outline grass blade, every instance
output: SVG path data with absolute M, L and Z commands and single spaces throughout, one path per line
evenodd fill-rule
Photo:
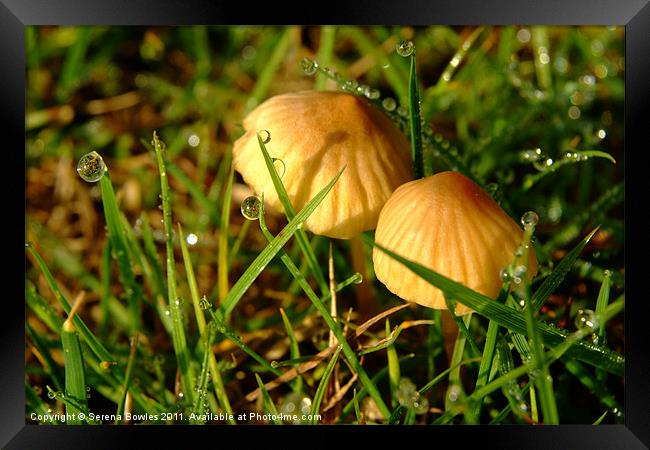
M 124 379 L 120 401 L 117 408 L 116 416 L 119 417 L 123 415 L 125 411 L 125 407 L 127 395 L 132 375 L 133 367 L 137 350 L 139 336 L 136 331 L 131 339 L 130 344 L 130 350 L 125 374 Z M 116 417 L 115 423 L 117 426 L 120 422 Z
M 343 169 L 309 202 L 305 206 L 270 243 L 256 258 L 231 289 L 220 307 L 219 312 L 222 315 L 228 315 L 234 308 L 245 292 L 265 267 L 297 230 L 312 213 L 329 192 L 338 180 L 344 169 Z
M 336 27 L 332 26 L 323 26 L 321 29 L 319 49 L 316 58 L 322 66 L 326 67 L 330 66 L 333 52 L 336 34 Z M 314 85 L 315 90 L 324 90 L 326 84 L 327 78 L 323 73 L 318 73 L 316 77 L 315 86 Z
M 100 180 L 100 186 L 105 218 L 112 250 L 118 265 L 120 278 L 125 289 L 130 313 L 130 331 L 133 332 L 141 328 L 139 308 L 142 292 L 140 285 L 136 282 L 132 267 L 127 245 L 127 239 L 122 224 L 115 194 L 108 171 L 107 171 Z
M 228 284 L 228 242 L 231 202 L 232 200 L 232 192 L 234 177 L 234 166 L 230 165 L 226 185 L 223 201 L 220 221 L 218 251 L 218 297 L 220 301 L 224 300 L 228 294 L 229 285 Z
M 392 343 L 386 346 L 389 380 L 389 384 L 391 395 L 391 405 L 393 408 L 397 406 L 398 402 L 397 397 L 397 393 L 400 377 L 400 370 L 399 361 L 394 343 Z M 387 340 L 391 335 L 391 331 L 389 318 L 387 318 L 385 324 L 385 334 Z
M 299 360 L 301 356 L 298 343 L 292 325 L 283 308 L 280 308 L 280 312 L 285 329 L 286 329 L 289 341 L 290 356 L 292 360 Z M 299 394 L 302 394 L 302 378 L 299 374 L 293 383 L 293 391 Z
M 342 347 L 343 346 L 338 346 L 335 351 L 327 365 L 317 388 L 312 404 L 311 415 L 317 417 L 319 412 L 321 403 L 325 393 L 330 378 L 333 372 L 339 357 Z M 318 422 L 313 418 L 311 424 L 314 425 Z
M 72 406 L 66 403 L 66 414 L 70 414 L 71 418 L 66 422 L 72 424 L 82 424 L 84 421 L 78 418 L 77 414 L 87 412 L 87 406 L 85 374 L 82 352 L 78 336 L 72 321 L 68 318 L 63 324 L 61 331 L 61 339 L 64 357 L 65 377 L 65 393 L 66 397 L 72 397 L 79 406 Z
M 206 299 L 200 299 L 196 280 L 190 258 L 189 252 L 181 225 L 178 223 L 179 236 L 186 274 L 198 327 L 204 346 L 207 346 L 205 351 L 210 349 L 208 331 L 204 314 L 204 308 L 208 306 L 204 302 L 209 301 Z M 215 395 L 220 404 L 229 415 L 234 415 L 224 387 L 222 376 L 213 352 L 209 350 L 208 362 L 212 378 L 215 391 Z M 237 423 L 229 418 L 228 422 L 232 424 Z
M 255 376 L 260 390 L 262 394 L 264 405 L 265 410 L 272 416 L 274 425 L 282 425 L 282 421 L 278 418 L 279 414 L 275 405 L 271 398 L 269 393 L 265 387 L 259 375 L 256 372 Z
M 283 207 L 286 216 L 289 221 L 295 217 L 295 210 L 292 205 L 286 190 L 278 174 L 273 161 L 269 154 L 267 149 L 261 137 L 258 132 L 257 138 L 261 150 L 268 170 L 279 199 Z M 311 271 L 318 283 L 322 294 L 328 291 L 328 285 L 326 282 L 317 259 L 310 245 L 306 234 L 304 230 L 298 229 L 296 233 L 296 239 Z
M 165 237 L 167 278 L 168 284 L 168 302 L 172 324 L 172 339 L 177 361 L 181 375 L 181 381 L 186 397 L 193 401 L 194 397 L 194 376 L 193 369 L 190 363 L 180 303 L 176 293 L 175 262 L 174 258 L 173 235 L 172 216 L 169 186 L 163 149 L 163 145 L 154 130 L 153 137 L 153 143 L 160 175 L 164 233 Z
M 422 142 L 421 122 L 420 113 L 420 100 L 418 92 L 415 51 L 410 58 L 409 91 L 410 128 L 410 135 L 412 155 L 415 179 L 421 179 L 424 175 L 424 164 Z

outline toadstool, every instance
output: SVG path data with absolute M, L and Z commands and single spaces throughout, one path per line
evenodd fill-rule
M 271 156 L 283 162 L 282 180 L 292 205 L 298 210 L 345 166 L 346 169 L 334 188 L 304 224 L 304 228 L 316 234 L 341 239 L 349 239 L 364 231 L 375 228 L 381 208 L 397 187 L 412 179 L 409 143 L 401 132 L 384 113 L 357 96 L 336 92 L 302 91 L 272 97 L 253 110 L 244 120 L 245 134 L 233 144 L 233 166 L 256 193 L 264 193 L 268 207 L 280 213 L 282 208 L 258 144 L 258 132 L 271 140 L 268 146 Z
M 386 203 L 380 214 L 375 236 L 376 242 L 382 246 L 491 298 L 495 298 L 503 283 L 500 276 L 501 269 L 511 264 L 523 239 L 523 231 L 488 194 L 472 181 L 460 173 L 447 171 L 404 184 L 397 189 Z M 377 248 L 373 249 L 373 260 L 376 276 L 392 292 L 405 300 L 436 309 L 447 309 L 444 293 Z M 537 270 L 537 263 L 534 251 L 529 251 L 526 275 L 530 280 Z M 458 302 L 455 313 L 459 315 L 470 313 L 471 309 Z

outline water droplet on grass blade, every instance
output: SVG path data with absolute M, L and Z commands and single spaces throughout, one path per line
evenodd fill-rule
M 302 68 L 305 74 L 308 75 L 314 75 L 318 68 L 318 64 L 315 61 L 308 58 L 303 58 L 302 63 L 301 61 Z
M 581 330 L 586 331 L 590 333 L 594 332 L 599 326 L 599 322 L 595 312 L 589 309 L 582 310 L 582 309 L 578 311 L 576 316 L 575 323 L 576 327 Z
M 77 172 L 82 179 L 88 182 L 96 182 L 100 180 L 106 171 L 106 167 L 102 157 L 95 150 L 81 157 L 77 165 Z
M 393 98 L 389 97 L 386 97 L 382 102 L 382 107 L 388 111 L 392 111 L 395 110 L 396 106 L 396 102 Z
M 259 216 L 262 205 L 261 204 L 261 199 L 256 196 L 249 196 L 242 202 L 241 206 L 241 210 L 242 214 L 246 219 L 251 220 L 258 220 Z
M 537 213 L 533 211 L 528 211 L 523 214 L 521 218 L 521 222 L 525 229 L 530 229 L 534 227 L 538 222 L 539 221 L 539 217 Z
M 282 178 L 285 173 L 286 169 L 286 166 L 283 160 L 278 158 L 272 158 L 273 164 L 277 173 L 280 178 Z
M 271 139 L 271 135 L 269 131 L 267 130 L 261 130 L 258 134 L 263 143 L 265 144 L 269 143 Z
M 413 42 L 411 41 L 400 41 L 396 46 L 396 51 L 400 56 L 405 57 L 411 56 L 415 50 L 415 46 Z
M 188 245 L 192 246 L 198 243 L 198 236 L 195 234 L 191 233 L 186 236 L 186 241 Z

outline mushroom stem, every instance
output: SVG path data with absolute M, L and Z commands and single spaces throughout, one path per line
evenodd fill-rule
M 332 242 L 330 239 L 329 252 L 329 285 L 331 301 L 330 308 L 330 313 L 333 319 L 337 318 L 336 286 L 335 279 L 334 271 L 333 254 L 333 247 Z M 330 328 L 329 339 L 329 347 L 335 346 L 338 342 L 332 330 Z
M 353 270 L 362 275 L 362 282 L 355 285 L 355 292 L 357 299 L 357 306 L 361 318 L 366 319 L 372 316 L 375 309 L 375 302 L 369 284 L 363 281 L 368 280 L 368 272 L 364 250 L 362 242 L 358 235 L 350 239 L 350 248 Z
M 448 310 L 441 310 L 441 325 L 443 333 L 445 352 L 447 356 L 447 360 L 451 362 L 457 337 L 460 332 L 460 330 L 451 314 Z

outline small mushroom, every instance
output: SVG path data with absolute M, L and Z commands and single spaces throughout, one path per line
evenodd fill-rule
M 375 236 L 376 242 L 384 247 L 485 295 L 495 299 L 503 283 L 500 276 L 501 269 L 511 264 L 523 239 L 523 231 L 488 194 L 472 181 L 460 173 L 448 171 L 407 183 L 399 187 L 388 200 L 380 214 Z M 376 247 L 373 251 L 373 260 L 376 276 L 392 292 L 405 300 L 436 309 L 447 309 L 443 293 L 439 290 Z M 537 270 L 537 261 L 533 251 L 529 251 L 526 275 L 530 280 Z M 471 312 L 469 308 L 457 302 L 455 313 L 461 315 Z
M 263 193 L 269 208 L 281 212 L 282 208 L 260 150 L 257 136 L 270 141 L 266 144 L 271 157 L 282 162 L 276 166 L 295 210 L 301 210 L 305 204 L 345 166 L 346 169 L 333 189 L 304 224 L 305 229 L 319 235 L 348 240 L 363 231 L 375 229 L 381 208 L 397 187 L 412 179 L 409 143 L 392 121 L 380 110 L 369 104 L 363 99 L 348 93 L 303 91 L 275 96 L 266 101 L 251 112 L 244 120 L 245 134 L 233 144 L 233 166 L 257 193 Z

